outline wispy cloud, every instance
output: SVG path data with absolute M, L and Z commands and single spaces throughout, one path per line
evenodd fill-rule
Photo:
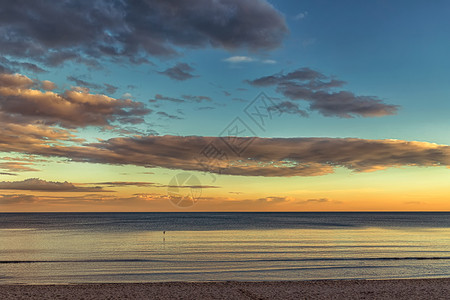
M 255 62 L 259 62 L 265 64 L 274 64 L 278 63 L 274 60 L 270 59 L 262 59 L 262 60 L 248 56 L 233 56 L 225 59 L 223 59 L 223 61 L 234 64 L 247 63 Z
M 164 71 L 160 72 L 159 73 L 168 77 L 175 80 L 182 81 L 184 81 L 195 77 L 197 76 L 191 73 L 195 70 L 189 64 L 185 63 L 178 63 L 174 66 L 169 68 Z
M 302 11 L 304 12 L 301 12 L 294 16 L 294 19 L 297 20 L 301 20 L 307 17 L 308 16 L 308 12 L 306 11 Z
M 170 97 L 164 96 L 160 94 L 156 94 L 154 98 L 149 100 L 150 103 L 163 102 L 167 102 L 165 101 L 177 103 L 183 103 L 187 101 L 181 99 Z
M 164 117 L 169 119 L 173 119 L 180 120 L 184 118 L 174 115 L 172 115 L 168 113 L 161 111 L 157 112 L 156 114 L 162 117 Z
M 4 205 L 17 204 L 29 204 L 34 203 L 39 201 L 39 197 L 33 196 L 34 195 L 17 194 L 14 194 L 10 195 L 0 195 L 0 204 Z
M 0 182 L 0 190 L 24 190 L 35 191 L 58 192 L 111 192 L 106 190 L 101 187 L 80 187 L 68 182 L 57 182 L 47 181 L 36 178 L 32 178 L 21 181 L 4 181 Z
M 29 172 L 38 171 L 40 170 L 30 167 L 35 164 L 31 163 L 19 162 L 0 162 L 0 169 L 6 170 L 12 172 Z
M 204 102 L 210 102 L 212 101 L 211 97 L 198 95 L 182 95 L 182 97 L 183 99 L 199 103 Z

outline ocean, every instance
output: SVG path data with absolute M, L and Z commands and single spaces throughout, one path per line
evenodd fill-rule
M 450 277 L 450 213 L 265 213 L 4 213 L 0 214 L 0 284 L 59 284 L 115 282 L 184 281 L 220 281 L 231 280 L 254 281 L 279 280 L 423 278 Z

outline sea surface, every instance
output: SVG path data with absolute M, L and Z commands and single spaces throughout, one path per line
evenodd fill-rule
M 423 278 L 450 277 L 450 213 L 29 213 L 25 214 L 1 213 L 0 218 L 0 284 L 50 284 L 118 282 L 179 281 L 215 281 L 230 280 L 255 281 L 278 280 Z

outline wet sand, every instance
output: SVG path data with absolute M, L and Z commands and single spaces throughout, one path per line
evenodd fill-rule
M 0 299 L 120 299 L 406 299 L 410 300 L 417 299 L 450 299 L 450 278 L 444 279 L 412 279 L 390 280 L 329 280 L 307 281 L 257 282 L 169 282 L 145 283 L 119 283 L 97 284 L 51 285 L 0 285 Z

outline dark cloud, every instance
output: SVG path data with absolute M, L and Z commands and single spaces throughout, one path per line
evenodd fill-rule
M 113 94 L 116 93 L 116 92 L 118 88 L 119 87 L 114 86 L 110 84 L 104 83 L 105 88 L 105 92 L 109 94 Z
M 37 65 L 29 62 L 27 62 L 13 61 L 9 60 L 4 57 L 0 57 L 0 72 L 3 73 L 10 73 L 17 72 L 30 71 L 34 73 L 45 73 L 48 72 Z
M 102 94 L 90 94 L 88 89 L 79 88 L 75 88 L 58 93 L 50 91 L 42 92 L 36 88 L 44 85 L 50 88 L 51 82 L 47 81 L 40 82 L 34 81 L 27 77 L 19 74 L 8 74 L 2 73 L 0 77 L 0 122 L 8 122 L 29 124 L 36 123 L 50 125 L 59 125 L 67 128 L 93 126 L 106 126 L 116 121 L 123 123 L 130 123 L 134 124 L 143 122 L 142 117 L 152 112 L 143 105 L 145 104 L 127 99 L 115 99 Z
M 285 113 L 292 114 L 296 114 L 305 117 L 309 116 L 307 112 L 299 108 L 298 104 L 288 101 L 284 101 L 279 104 L 273 105 L 274 106 L 270 106 L 266 109 Z
M 17 174 L 4 172 L 0 172 L 0 175 L 13 176 L 17 176 Z
M 102 91 L 108 94 L 113 94 L 117 91 L 118 87 L 115 86 L 107 83 L 105 83 L 102 85 L 90 82 L 79 77 L 71 76 L 67 76 L 67 80 L 74 82 L 77 86 L 84 87 L 95 90 L 100 91 Z
M 149 100 L 149 102 L 153 103 L 161 101 L 159 102 L 162 102 L 167 101 L 177 103 L 183 103 L 187 101 L 181 99 L 170 97 L 164 96 L 160 94 L 156 94 L 154 98 Z
M 192 74 L 194 70 L 192 67 L 185 63 L 178 63 L 173 67 L 169 68 L 164 71 L 158 73 L 169 77 L 174 80 L 183 81 L 197 76 Z
M 175 115 L 172 115 L 162 111 L 160 111 L 156 113 L 157 115 L 170 119 L 174 119 L 179 120 L 184 119 L 180 117 Z
M 156 94 L 154 98 L 149 100 L 150 103 L 164 102 L 168 101 L 169 102 L 179 103 L 194 102 L 194 103 L 211 102 L 212 98 L 207 96 L 197 95 L 183 95 L 179 98 L 170 97 L 164 96 L 160 94 Z
M 210 110 L 217 109 L 215 107 L 207 106 L 203 107 L 200 107 L 196 110 Z
M 278 47 L 288 32 L 284 17 L 265 0 L 193 0 L 177 1 L 155 0 L 151 1 L 141 0 L 129 0 L 55 1 L 46 0 L 29 2 L 19 1 L 0 1 L 0 54 L 14 57 L 34 60 L 44 64 L 54 66 L 70 60 L 95 66 L 98 59 L 104 57 L 116 60 L 125 58 L 133 63 L 149 62 L 145 57 L 149 55 L 163 57 L 176 55 L 179 47 L 196 48 L 212 47 L 227 49 L 246 48 L 252 50 L 268 50 Z
M 26 179 L 28 180 L 18 181 L 14 181 L 10 182 L 8 181 L 4 181 L 0 182 L 0 190 L 25 190 L 36 191 L 59 192 L 110 192 L 100 187 L 80 187 L 68 182 L 55 182 L 47 181 L 36 178 Z
M 213 101 L 212 100 L 210 97 L 206 96 L 188 95 L 182 95 L 182 98 L 187 100 L 195 102 L 200 103 L 204 101 L 209 102 Z
M 73 76 L 69 76 L 68 75 L 67 80 L 74 82 L 77 86 L 86 87 L 90 89 L 93 89 L 98 90 L 102 88 L 102 86 L 94 83 L 89 82 L 78 77 Z
M 345 118 L 351 118 L 355 116 L 372 117 L 397 114 L 398 106 L 383 103 L 381 100 L 374 96 L 358 96 L 349 91 L 336 91 L 335 89 L 343 86 L 345 82 L 327 76 L 314 70 L 307 68 L 302 68 L 286 74 L 281 73 L 246 81 L 249 84 L 260 87 L 275 86 L 277 91 L 292 100 L 303 100 L 309 102 L 309 109 L 320 112 L 323 116 L 335 116 Z M 286 101 L 284 105 L 290 105 L 292 109 L 292 103 Z

